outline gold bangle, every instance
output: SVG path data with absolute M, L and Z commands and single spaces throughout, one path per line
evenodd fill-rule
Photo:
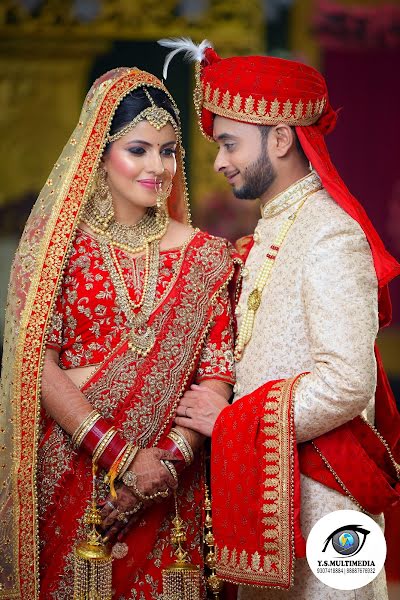
M 93 463 L 97 463 L 106 448 L 113 438 L 117 433 L 116 429 L 114 427 L 110 427 L 110 428 L 99 441 L 96 446 L 93 452 L 92 457 Z
M 109 470 L 109 472 L 111 471 L 112 473 L 115 464 L 117 464 L 116 477 L 117 477 L 122 463 L 124 462 L 125 458 L 124 454 L 129 450 L 129 443 L 127 443 L 122 449 L 119 453 L 115 460 L 113 462 Z
M 78 448 L 86 435 L 97 421 L 101 418 L 101 414 L 97 410 L 93 410 L 85 418 L 74 432 L 72 435 L 71 440 L 75 447 Z
M 161 459 L 160 461 L 165 467 L 171 475 L 175 481 L 176 482 L 178 482 L 178 474 L 176 469 L 174 465 L 171 461 L 165 459 Z
M 123 462 L 124 463 L 120 465 L 117 476 L 118 479 L 122 479 L 122 478 L 124 474 L 132 463 L 137 454 L 139 450 L 139 448 L 140 447 L 131 445 L 129 452 L 130 453 L 127 453 L 126 461 L 124 456 Z
M 121 472 L 124 468 L 129 457 L 132 449 L 132 443 L 128 442 L 123 451 L 124 453 L 120 461 L 117 469 L 117 473 L 116 477 L 118 478 L 119 477 Z
M 77 428 L 72 435 L 71 440 L 74 445 L 78 447 L 87 433 L 100 416 L 97 410 L 93 410 L 85 417 L 81 423 Z
M 172 428 L 167 437 L 176 443 L 184 458 L 186 466 L 189 466 L 193 462 L 194 458 L 194 454 L 192 449 L 189 443 L 186 439 L 183 434 L 174 428 Z

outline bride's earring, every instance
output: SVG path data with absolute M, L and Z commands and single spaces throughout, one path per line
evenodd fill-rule
M 93 194 L 93 202 L 97 212 L 98 212 L 98 219 L 105 231 L 114 216 L 112 196 L 107 180 L 107 175 L 103 167 L 99 165 L 96 176 L 96 181 Z

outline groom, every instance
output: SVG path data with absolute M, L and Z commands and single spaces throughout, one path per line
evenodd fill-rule
M 236 308 L 237 332 L 235 355 L 237 380 L 232 407 L 214 392 L 194 386 L 182 398 L 175 422 L 212 437 L 212 480 L 214 529 L 219 577 L 239 584 L 240 600 L 321 600 L 331 593 L 311 572 L 306 561 L 304 540 L 317 520 L 332 511 L 341 509 L 366 510 L 383 526 L 382 511 L 400 499 L 396 458 L 399 462 L 400 419 L 374 342 L 379 328 L 390 323 L 391 312 L 387 283 L 400 272 L 400 265 L 388 254 L 362 207 L 350 193 L 331 161 L 323 137 L 336 126 L 336 114 L 329 102 L 325 80 L 315 69 L 297 62 L 261 56 L 221 58 L 204 42 L 197 52 L 195 104 L 202 133 L 219 147 L 213 168 L 226 177 L 237 198 L 261 200 L 261 217 L 252 236 L 239 240 L 238 249 L 244 262 L 241 294 Z M 357 599 L 387 598 L 385 575 L 382 571 L 373 582 L 357 591 Z M 341 592 L 341 598 L 352 600 L 354 592 Z M 177 51 L 180 44 L 168 42 Z

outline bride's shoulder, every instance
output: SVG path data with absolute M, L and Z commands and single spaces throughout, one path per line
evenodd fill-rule
M 200 249 L 203 248 L 212 253 L 216 253 L 231 254 L 233 249 L 232 245 L 225 239 L 217 237 L 193 227 L 173 220 L 170 220 L 169 226 L 161 244 L 161 248 L 174 248 L 182 246 L 191 240 L 191 247 Z
M 194 228 L 189 225 L 183 224 L 171 219 L 168 224 L 168 227 L 161 241 L 160 246 L 161 250 L 167 250 L 177 248 L 184 245 L 194 232 Z

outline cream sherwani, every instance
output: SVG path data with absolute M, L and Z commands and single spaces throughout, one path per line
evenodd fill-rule
M 237 365 L 236 400 L 260 387 L 267 381 L 291 377 L 302 372 L 311 372 L 300 381 L 295 396 L 295 426 L 298 443 L 312 439 L 350 420 L 362 412 L 372 422 L 374 414 L 374 394 L 376 383 L 376 365 L 374 355 L 374 344 L 378 329 L 377 280 L 368 243 L 360 226 L 335 203 L 325 190 L 321 189 L 308 196 L 279 251 L 269 280 L 264 288 L 251 339 Z M 302 199 L 320 185 L 317 174 L 311 173 L 264 207 L 263 214 L 255 230 L 253 246 L 246 261 L 242 291 L 237 310 L 239 327 L 251 291 L 269 248 L 273 244 L 284 221 L 295 212 Z M 385 576 L 383 572 L 370 585 L 355 591 L 339 591 L 326 587 L 311 573 L 305 558 L 296 562 L 295 586 L 289 591 L 258 589 L 242 586 L 239 590 L 239 600 L 338 600 L 385 600 L 387 596 Z M 305 537 L 318 519 L 333 510 L 358 509 L 348 498 L 302 475 L 301 480 L 301 518 L 302 530 Z

